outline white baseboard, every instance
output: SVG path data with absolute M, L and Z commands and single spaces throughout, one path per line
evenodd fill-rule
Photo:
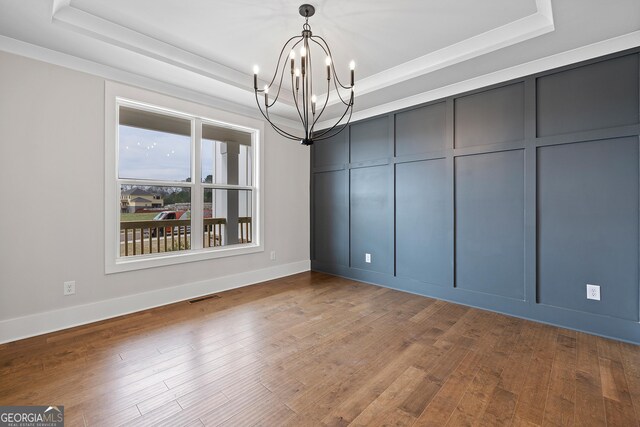
M 209 294 L 237 288 L 298 273 L 310 270 L 310 261 L 307 260 L 206 280 L 117 298 L 40 313 L 0 321 L 0 344 L 86 324 L 144 310 Z

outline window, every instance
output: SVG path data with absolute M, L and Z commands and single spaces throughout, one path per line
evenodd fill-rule
M 107 101 L 107 218 L 106 225 L 107 249 L 106 272 L 116 272 L 261 251 L 259 179 L 260 129 L 214 120 L 215 111 L 208 112 L 212 116 L 201 113 L 208 108 L 131 88 L 142 93 L 142 98 L 163 98 L 164 104 L 155 104 L 115 95 Z M 166 101 L 182 104 L 183 110 L 167 108 Z M 112 92 L 117 92 L 122 86 L 113 84 Z

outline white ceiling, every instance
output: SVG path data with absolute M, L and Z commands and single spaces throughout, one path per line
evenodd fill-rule
M 311 2 L 317 9 L 310 21 L 314 34 L 323 36 L 332 48 L 336 68 L 347 81 L 349 60 L 356 60 L 356 119 L 588 58 L 640 45 L 640 0 L 458 0 L 454 1 L 412 0 L 317 0 Z M 122 80 L 147 79 L 192 93 L 220 99 L 250 111 L 255 111 L 251 70 L 254 64 L 271 73 L 283 43 L 290 37 L 299 34 L 304 21 L 298 14 L 299 0 L 244 0 L 240 1 L 194 0 L 183 2 L 163 0 L 0 0 L 0 45 L 0 49 L 37 57 L 56 57 L 56 61 L 75 68 L 102 69 L 101 74 Z M 284 105 L 276 111 L 286 122 L 295 118 L 295 110 L 289 105 Z M 332 105 L 325 114 L 330 117 L 341 113 L 338 105 Z

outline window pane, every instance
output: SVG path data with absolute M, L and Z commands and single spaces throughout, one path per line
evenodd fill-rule
M 252 191 L 248 190 L 236 190 L 204 189 L 204 209 L 203 213 L 204 221 L 204 236 L 203 243 L 204 247 L 224 246 L 254 242 L 253 236 Z
M 190 162 L 191 124 L 190 120 L 133 109 L 121 106 L 120 111 L 119 136 L 119 166 L 118 177 L 124 179 L 148 179 L 184 182 L 191 182 Z
M 201 182 L 249 186 L 253 185 L 252 174 L 252 156 L 251 137 L 250 133 L 207 124 L 203 124 L 202 129 L 203 133 L 201 147 L 202 151 L 201 155 L 202 171 Z
M 126 257 L 146 254 L 188 250 L 191 246 L 190 198 L 190 188 L 174 187 L 144 186 L 122 185 L 120 196 L 120 257 Z

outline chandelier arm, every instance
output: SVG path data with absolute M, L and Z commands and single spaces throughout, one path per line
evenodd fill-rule
M 310 87 L 309 93 L 308 95 L 310 96 L 309 100 L 311 103 L 313 98 L 312 98 L 314 94 L 313 85 L 313 74 L 311 50 L 307 38 L 306 42 L 307 46 L 308 64 L 309 68 L 308 73 L 309 78 L 308 79 Z M 312 111 L 312 115 L 311 120 L 313 120 L 313 116 L 315 113 L 313 112 L 313 108 L 310 110 Z M 307 128 L 310 128 L 309 123 L 309 120 L 307 123 Z M 309 135 L 310 133 L 310 129 L 309 130 Z
M 296 94 L 294 83 L 294 78 L 292 74 L 291 84 L 292 86 L 292 93 L 294 101 L 295 106 L 298 113 L 299 119 L 300 117 L 301 122 L 304 122 L 299 106 L 297 92 Z
M 309 135 L 308 134 L 308 104 L 307 106 L 308 100 L 308 74 L 305 69 L 305 73 L 302 76 L 302 93 L 303 115 L 303 122 L 302 122 L 304 130 L 305 135 L 305 139 L 308 139 Z M 303 43 L 306 50 L 306 39 Z
M 262 115 L 273 128 L 282 136 L 288 139 L 297 140 L 301 139 L 300 138 L 294 135 L 282 130 L 272 123 L 269 117 L 267 108 L 266 113 L 263 110 L 259 101 L 258 100 L 258 94 L 256 90 L 255 92 L 256 102 L 257 102 L 259 110 L 260 111 Z
M 330 56 L 330 54 L 325 47 L 321 43 L 314 39 L 319 37 L 317 36 L 311 36 L 312 41 L 322 48 L 323 50 L 327 56 Z
M 332 138 L 342 132 L 346 128 L 350 121 L 352 116 L 353 108 L 347 109 L 339 121 L 333 126 L 329 130 L 322 132 L 318 138 L 314 138 L 314 141 L 320 141 Z M 330 135 L 324 136 L 339 125 L 338 124 L 344 117 L 347 111 L 349 111 L 349 116 L 346 122 L 340 125 L 340 129 Z
M 310 119 L 310 114 L 312 115 L 311 103 L 313 92 L 313 77 L 312 68 L 311 53 L 307 38 L 305 41 L 305 45 L 307 52 L 307 76 L 306 81 L 307 85 L 306 102 L 306 106 L 307 112 L 305 116 L 306 121 L 305 124 L 305 130 L 306 138 L 310 138 Z
M 345 123 L 341 125 L 340 126 L 336 131 L 329 135 L 317 138 L 314 138 L 314 142 L 324 141 L 325 140 L 330 139 L 334 137 L 339 134 L 347 128 L 348 123 Z
M 323 113 L 328 103 L 329 98 L 329 94 L 331 83 L 329 79 L 327 81 L 327 93 L 325 98 L 325 102 L 320 112 L 315 119 L 311 128 L 311 132 L 313 135 L 313 130 L 317 122 Z M 335 82 L 338 78 L 334 76 L 334 85 L 338 94 L 338 96 L 343 104 L 349 108 L 350 104 L 345 102 L 341 95 L 337 85 Z M 325 53 L 330 56 L 330 54 L 327 50 L 323 44 L 312 38 L 312 41 L 318 45 Z M 329 64 L 332 65 L 333 61 Z M 334 70 L 333 70 L 335 75 L 335 68 Z
M 282 83 L 286 66 L 287 66 L 287 61 L 284 61 L 283 63 L 280 80 L 278 88 L 278 90 L 276 93 L 276 95 L 271 103 L 271 104 L 267 106 L 270 107 L 274 105 L 279 97 L 282 86 Z M 277 69 L 276 72 L 277 74 Z
M 269 120 L 269 123 L 274 130 L 280 135 L 285 138 L 288 139 L 296 141 L 300 141 L 301 139 L 300 137 L 293 135 L 290 134 L 282 130 L 275 125 L 271 122 Z
M 295 105 L 297 111 L 300 118 L 301 122 L 304 122 L 301 111 L 300 111 L 298 99 L 298 95 L 295 88 L 294 79 L 294 75 L 292 72 L 291 79 L 291 91 L 292 95 Z M 291 48 L 291 50 L 295 49 L 300 42 L 303 41 L 303 37 L 299 37 L 302 38 L 296 42 Z M 282 78 L 284 74 L 284 67 L 282 73 L 281 81 L 282 83 Z M 287 44 L 289 43 L 288 41 Z M 286 60 L 285 63 L 286 65 Z
M 323 106 L 319 113 L 313 122 L 311 129 L 312 133 L 315 126 L 315 125 L 318 120 L 323 113 L 327 105 L 329 97 L 330 81 L 330 79 L 327 79 L 327 95 Z M 324 51 L 327 56 L 329 56 L 328 52 L 322 44 L 312 38 L 314 37 L 312 35 L 311 40 L 316 44 Z
M 278 70 L 280 65 L 280 61 L 282 60 L 282 56 L 288 44 L 293 40 L 298 38 L 302 38 L 302 36 L 293 36 L 284 44 L 279 56 L 279 57 L 275 70 L 273 77 L 270 83 L 269 84 L 270 87 L 276 79 Z M 287 60 L 283 62 L 286 64 Z M 297 43 L 293 46 L 297 45 Z
M 289 133 L 281 129 L 272 122 L 269 116 L 268 110 L 266 110 L 266 118 L 267 120 L 274 130 L 282 136 L 289 139 L 296 140 L 301 139 L 297 136 Z
M 349 123 L 353 110 L 353 103 L 350 103 L 350 104 L 345 110 L 339 120 L 338 119 L 332 127 L 321 132 L 317 135 L 320 139 L 318 140 L 326 139 L 330 137 L 322 138 L 322 137 L 330 132 L 335 128 L 340 125 L 340 123 L 349 111 L 349 118 L 347 121 L 343 126 L 345 126 Z M 313 138 L 316 139 L 318 138 Z
M 349 103 L 345 102 L 340 93 L 338 86 L 338 84 L 344 89 L 353 89 L 350 87 L 346 87 L 341 84 L 337 76 L 334 65 L 332 60 L 330 66 L 332 70 L 332 74 L 334 75 L 334 84 L 338 96 L 344 105 L 348 107 Z M 327 55 L 331 56 L 330 51 L 326 43 L 321 37 L 317 36 L 312 36 L 312 37 L 312 41 L 322 48 Z M 313 39 L 316 37 L 320 38 L 325 44 L 327 49 L 319 42 Z
M 332 59 L 331 65 L 334 76 L 334 77 L 340 86 L 344 89 L 349 89 L 352 87 L 350 86 L 346 86 L 341 83 L 338 77 L 336 70 L 335 69 L 334 62 Z M 326 48 L 326 51 L 328 51 L 328 55 L 332 58 L 333 58 L 330 48 L 327 42 L 320 36 L 312 36 L 312 40 L 314 38 L 321 40 Z
M 311 127 L 311 133 L 313 134 L 314 129 L 317 122 L 322 115 L 328 103 L 329 95 L 330 83 L 331 85 L 330 80 L 327 80 L 327 90 L 324 104 L 322 108 L 316 118 L 315 118 L 313 123 Z
M 285 138 L 293 140 L 299 140 L 301 139 L 297 136 L 290 134 L 289 133 L 282 130 L 272 123 L 268 117 L 268 115 L 266 115 L 261 111 L 263 116 L 264 116 L 267 121 L 271 126 L 277 133 Z
M 340 90 L 337 83 L 335 82 L 338 80 L 334 79 L 334 86 L 336 90 L 336 93 L 338 97 L 343 104 L 348 107 L 350 104 L 350 102 L 345 102 L 340 92 Z M 352 87 L 351 89 L 351 94 L 352 92 Z

